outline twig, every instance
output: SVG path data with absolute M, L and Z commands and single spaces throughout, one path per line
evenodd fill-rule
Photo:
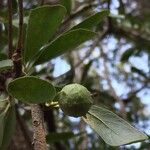
M 19 28 L 18 41 L 17 46 L 16 53 L 20 53 L 21 54 L 22 47 L 23 37 L 23 0 L 18 0 L 19 10 Z
M 22 66 L 21 55 L 23 44 L 23 0 L 18 0 L 19 10 L 19 29 L 18 38 L 17 47 L 14 54 L 13 55 L 14 66 L 15 76 L 16 78 L 21 76 L 22 72 Z
M 135 41 L 137 43 L 141 43 L 142 41 L 144 48 L 147 48 L 147 44 L 149 46 L 150 41 L 149 34 L 148 34 L 145 32 L 137 32 L 137 31 L 136 29 L 122 26 L 119 26 L 115 24 L 115 26 L 113 26 L 112 34 L 113 34 L 119 37 L 121 36 L 127 38 L 127 39 Z
M 12 26 L 12 0 L 8 0 L 8 23 L 9 21 L 8 28 L 8 42 L 9 40 L 8 45 L 8 55 L 10 59 L 12 57 L 13 49 L 12 36 L 13 31 Z
M 41 109 L 40 105 L 36 104 L 32 104 L 34 105 L 31 105 L 31 112 L 32 116 L 33 128 L 34 133 L 33 138 L 34 136 L 33 142 L 34 146 L 34 150 L 47 150 L 47 148 L 45 136 L 44 121 L 43 115 L 43 111 Z

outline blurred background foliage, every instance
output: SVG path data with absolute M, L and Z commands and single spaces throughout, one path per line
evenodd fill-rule
M 110 9 L 111 15 L 98 24 L 94 30 L 99 34 L 94 39 L 83 44 L 75 51 L 70 52 L 47 63 L 35 67 L 33 71 L 33 75 L 37 75 L 50 81 L 59 88 L 69 83 L 76 82 L 86 86 L 91 91 L 93 98 L 93 103 L 97 105 L 106 107 L 113 111 L 150 136 L 150 16 L 150 5 L 149 0 L 58 0 L 24 0 L 24 33 L 28 22 L 29 10 L 35 8 L 41 5 L 48 5 L 61 4 L 65 6 L 67 10 L 67 15 L 58 32 L 59 34 L 93 14 L 104 9 Z M 94 150 L 149 150 L 150 148 L 149 140 L 144 142 L 115 148 L 109 146 L 84 123 L 80 120 L 65 116 L 60 110 L 43 106 L 46 127 L 48 135 L 47 140 L 50 145 L 50 149 L 63 150 L 85 150 L 89 149 Z M 16 132 L 14 135 L 11 143 L 9 149 L 16 150 L 31 149 L 30 144 L 32 129 L 30 114 L 30 108 L 24 104 L 19 103 L 17 107 L 17 119 Z M 0 60 L 7 59 L 8 43 L 8 15 L 7 0 L 0 0 Z M 13 48 L 15 49 L 17 39 L 18 25 L 18 17 L 17 4 L 16 0 L 13 0 Z M 3 93 L 5 89 L 8 80 L 10 76 L 9 72 L 0 72 L 0 87 L 1 97 L 4 97 Z M 54 133 L 63 133 L 58 136 Z

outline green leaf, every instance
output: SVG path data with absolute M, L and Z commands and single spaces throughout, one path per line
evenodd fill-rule
M 60 0 L 60 4 L 64 6 L 66 9 L 68 13 L 70 13 L 72 8 L 72 0 Z
M 66 12 L 66 10 L 63 6 L 59 5 L 54 5 L 56 6 L 42 6 L 32 10 L 30 13 L 29 18 L 29 22 L 28 22 L 26 38 L 25 48 L 24 57 L 24 61 L 27 62 L 32 59 L 35 54 L 39 51 L 41 47 L 45 44 L 52 38 L 61 22 Z
M 147 78 L 146 74 L 141 70 L 133 66 L 131 66 L 131 71 L 134 73 L 136 73 L 144 77 L 145 78 Z
M 86 123 L 88 123 L 102 138 L 106 143 L 112 146 L 118 146 L 135 142 L 141 141 L 147 139 L 147 136 L 143 133 L 142 133 L 133 127 L 127 122 L 110 111 L 104 108 L 95 106 L 92 106 L 91 108 L 84 119 Z
M 42 49 L 41 50 L 41 54 L 37 62 L 39 65 L 39 63 L 43 63 L 64 53 L 74 49 L 75 48 L 86 41 L 90 40 L 90 39 L 96 35 L 96 33 L 88 30 L 82 29 L 76 29 L 78 30 L 73 30 L 61 35 L 56 39 Z
M 9 108 L 7 113 L 5 117 L 6 118 L 5 120 L 5 124 L 3 138 L 2 143 L 0 147 L 1 150 L 6 150 L 10 142 L 15 129 L 16 119 L 15 111 L 15 107 L 13 106 Z
M 5 98 L 5 100 L 0 100 L 0 113 L 4 111 L 4 110 L 8 104 L 8 102 Z
M 0 147 L 1 147 L 3 139 L 4 131 L 5 124 L 5 120 L 6 118 L 5 117 L 7 112 L 9 108 L 9 103 L 3 110 L 0 114 Z
M 125 19 L 125 15 L 119 14 L 120 15 L 110 14 L 109 17 L 111 17 L 113 20 L 113 18 L 116 19 Z
M 121 62 L 125 62 L 129 60 L 130 56 L 132 56 L 134 54 L 135 50 L 134 48 L 131 48 L 127 50 L 122 54 L 121 58 Z
M 32 76 L 24 77 L 18 78 L 9 83 L 8 88 L 8 92 L 14 97 L 19 100 L 23 102 L 30 103 L 43 103 L 52 100 L 55 96 L 55 87 L 54 89 L 53 85 L 46 81 Z
M 13 63 L 11 59 L 6 59 L 8 60 L 4 60 L 0 61 L 0 71 L 6 70 L 11 68 L 13 65 Z
M 80 23 L 70 29 L 70 30 L 79 29 L 77 28 L 89 29 L 90 30 L 101 22 L 105 17 L 109 15 L 109 11 L 108 10 L 104 10 L 102 11 L 97 13 L 89 17 Z
M 6 54 L 0 53 L 0 61 L 7 59 L 7 55 Z
M 84 133 L 73 134 L 75 133 L 72 132 L 64 132 L 60 133 L 49 133 L 46 137 L 47 143 L 51 143 L 55 142 L 66 141 L 70 139 L 81 135 L 82 134 Z

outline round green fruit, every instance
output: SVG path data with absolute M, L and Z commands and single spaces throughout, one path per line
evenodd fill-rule
M 60 91 L 58 100 L 60 107 L 65 114 L 70 116 L 77 117 L 83 116 L 87 113 L 90 108 L 92 104 L 92 98 L 89 91 L 83 86 L 79 84 L 71 84 L 67 85 Z

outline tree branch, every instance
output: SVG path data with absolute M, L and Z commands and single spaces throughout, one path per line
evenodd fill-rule
M 23 44 L 23 0 L 18 0 L 19 10 L 19 29 L 18 38 L 17 47 L 14 54 L 13 53 L 13 58 L 14 66 L 15 76 L 16 78 L 21 76 L 22 72 L 22 64 L 21 57 L 22 53 L 21 55 Z
M 31 112 L 32 116 L 33 128 L 34 133 L 33 138 L 34 150 L 47 150 L 47 148 L 45 136 L 46 136 L 45 133 L 44 124 L 43 111 L 41 109 L 40 105 L 36 104 L 32 104 L 34 105 L 31 105 Z
M 12 26 L 12 0 L 8 0 L 8 23 L 9 21 L 8 28 L 8 55 L 10 59 L 12 57 L 13 49 L 12 35 L 13 31 Z
M 20 53 L 21 54 L 23 39 L 23 0 L 18 0 L 19 10 L 19 28 L 18 41 L 17 46 L 16 53 Z

